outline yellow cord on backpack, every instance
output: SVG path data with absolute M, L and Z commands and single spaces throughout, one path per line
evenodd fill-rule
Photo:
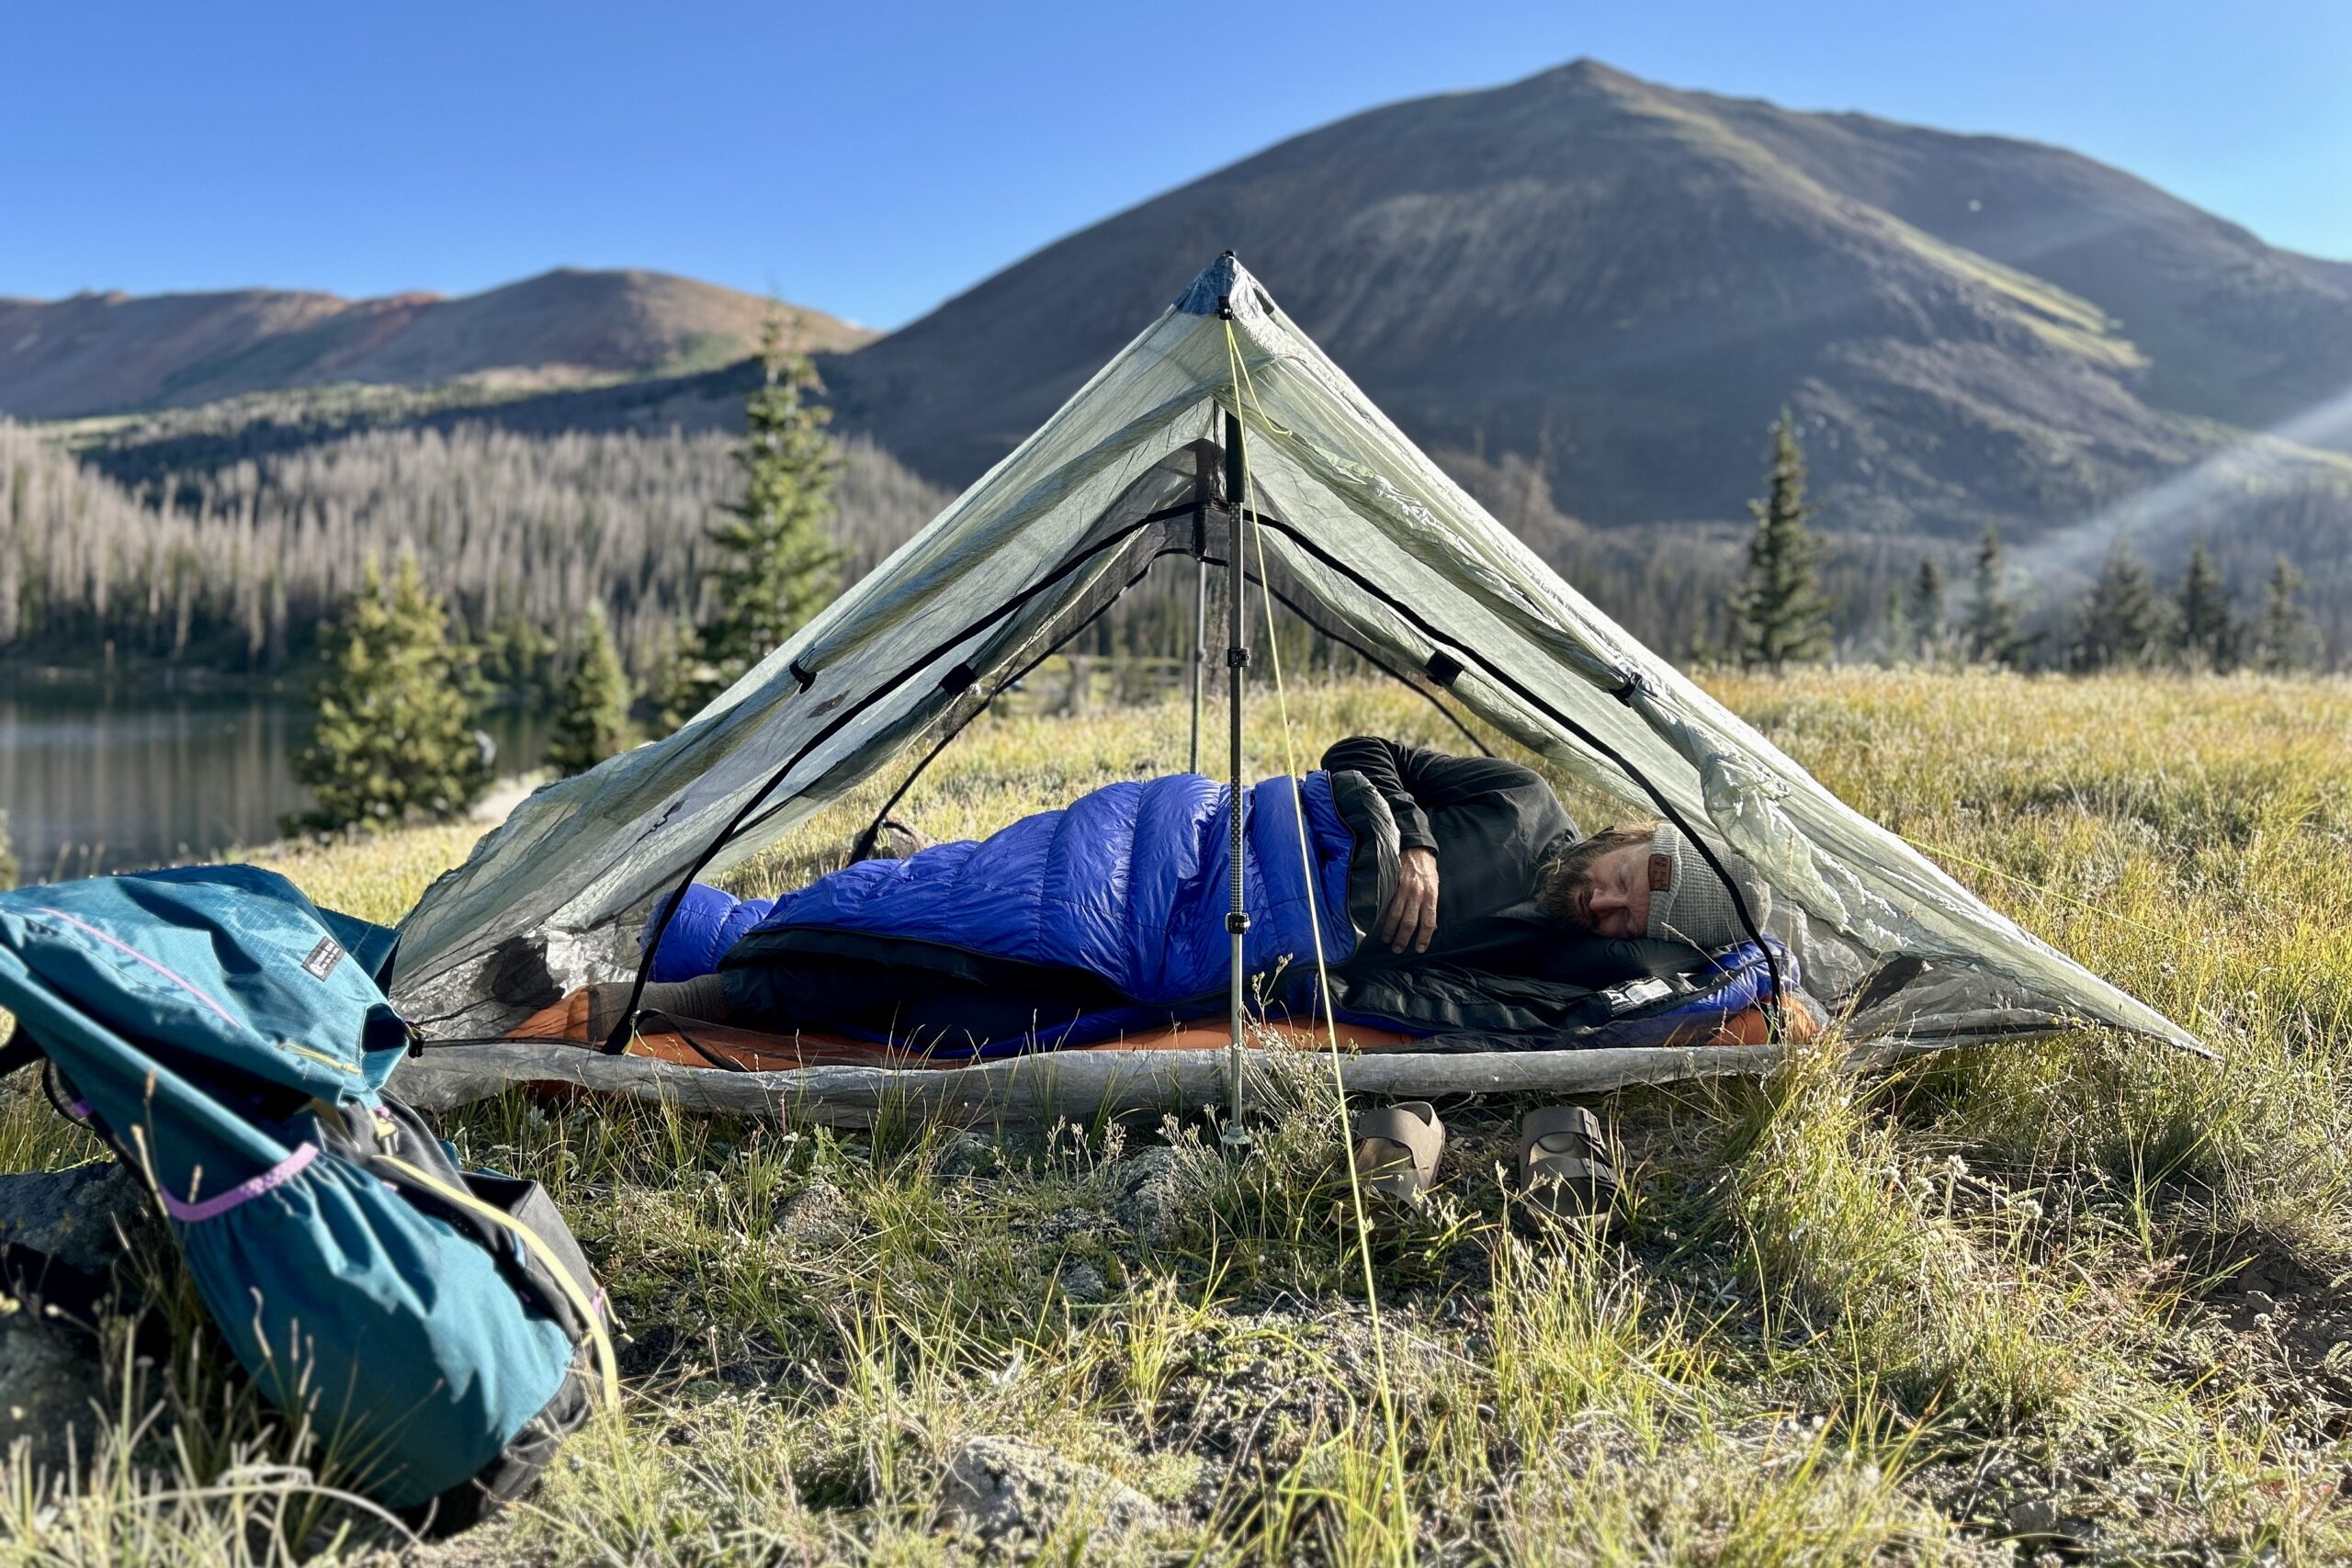
M 541 1236 L 511 1215 L 464 1190 L 454 1188 L 408 1162 L 379 1153 L 374 1159 L 396 1170 L 446 1201 L 487 1219 L 513 1232 L 547 1269 L 583 1320 L 594 1351 L 605 1408 L 616 1411 L 620 1404 L 616 1354 L 598 1311 L 566 1267 Z

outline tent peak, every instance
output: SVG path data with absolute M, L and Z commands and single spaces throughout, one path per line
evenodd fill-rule
M 1203 269 L 1173 304 L 1179 313 L 1196 316 L 1215 316 L 1229 307 L 1235 314 L 1250 317 L 1273 313 L 1273 302 L 1251 274 L 1240 264 L 1234 251 L 1227 249 Z

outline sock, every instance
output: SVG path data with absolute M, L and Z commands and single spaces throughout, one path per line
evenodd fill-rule
M 719 976 L 714 973 L 678 982 L 647 984 L 639 1006 L 644 1012 L 664 1014 L 684 1020 L 725 1023 L 731 1014 Z

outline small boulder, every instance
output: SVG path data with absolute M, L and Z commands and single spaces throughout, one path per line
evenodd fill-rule
M 96 1358 L 85 1337 L 42 1324 L 20 1307 L 0 1317 L 0 1455 L 24 1445 L 31 1466 L 53 1477 L 62 1474 L 71 1457 L 86 1465 L 96 1443 L 106 1398 Z
M 122 1234 L 145 1222 L 151 1213 L 149 1196 L 130 1170 L 113 1160 L 99 1160 L 62 1171 L 0 1175 L 0 1242 L 11 1242 L 54 1257 L 74 1268 L 92 1273 L 102 1273 L 122 1256 Z
M 1003 1168 L 1002 1151 L 998 1144 L 967 1130 L 956 1129 L 944 1136 L 936 1154 L 935 1168 L 939 1174 L 951 1177 L 989 1177 L 999 1174 Z
M 822 1179 L 811 1181 L 786 1199 L 775 1216 L 774 1225 L 787 1242 L 810 1246 L 834 1245 L 854 1235 L 857 1227 L 856 1214 L 840 1188 Z
M 1080 1305 L 1102 1303 L 1108 1293 L 1107 1283 L 1100 1271 L 1091 1264 L 1082 1260 L 1071 1260 L 1062 1265 L 1057 1276 L 1060 1290 L 1068 1301 Z
M 992 1542 L 1044 1540 L 1060 1530 L 1080 1531 L 1091 1540 L 1117 1541 L 1161 1524 L 1161 1510 L 1145 1495 L 1097 1470 L 1007 1436 L 969 1438 L 955 1453 L 943 1478 L 938 1508 L 941 1524 Z
M 2011 1505 L 2007 1513 L 2007 1520 L 2011 1535 L 2021 1538 L 2038 1538 L 2049 1536 L 2057 1530 L 2061 1517 L 2060 1506 L 2055 1499 L 2045 1497 L 2022 1499 Z
M 1169 1246 L 1182 1233 L 1198 1197 L 1176 1150 L 1164 1146 L 1144 1148 L 1114 1167 L 1114 1218 L 1148 1247 Z

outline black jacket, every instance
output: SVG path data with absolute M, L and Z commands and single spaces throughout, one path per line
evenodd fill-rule
M 1549 954 L 1562 945 L 1562 931 L 1535 912 L 1532 902 L 1537 868 L 1546 857 L 1581 836 L 1547 781 L 1527 766 L 1494 757 L 1459 757 L 1377 737 L 1358 735 L 1331 745 L 1321 760 L 1325 771 L 1358 773 L 1387 804 L 1400 850 L 1426 847 L 1436 853 L 1440 894 L 1436 931 L 1426 954 L 1392 954 L 1374 934 L 1366 938 L 1364 961 L 1372 966 L 1419 959 L 1523 975 L 1540 975 Z
M 1322 756 L 1322 767 L 1335 775 L 1355 773 L 1386 806 L 1397 852 L 1417 846 L 1435 852 L 1439 882 L 1438 926 L 1427 953 L 1393 953 L 1377 936 L 1379 904 L 1369 875 L 1351 880 L 1351 914 L 1365 934 L 1343 972 L 1344 1003 L 1359 1011 L 1446 1028 L 1521 1030 L 1555 1028 L 1576 1016 L 1590 993 L 1641 976 L 1678 972 L 1699 955 L 1680 943 L 1575 938 L 1533 907 L 1535 874 L 1544 860 L 1582 836 L 1548 783 L 1531 768 L 1498 758 L 1455 756 L 1377 737 L 1358 735 L 1336 743 Z M 1351 792 L 1335 782 L 1334 798 L 1358 840 L 1360 870 L 1385 829 L 1377 816 L 1351 807 Z

